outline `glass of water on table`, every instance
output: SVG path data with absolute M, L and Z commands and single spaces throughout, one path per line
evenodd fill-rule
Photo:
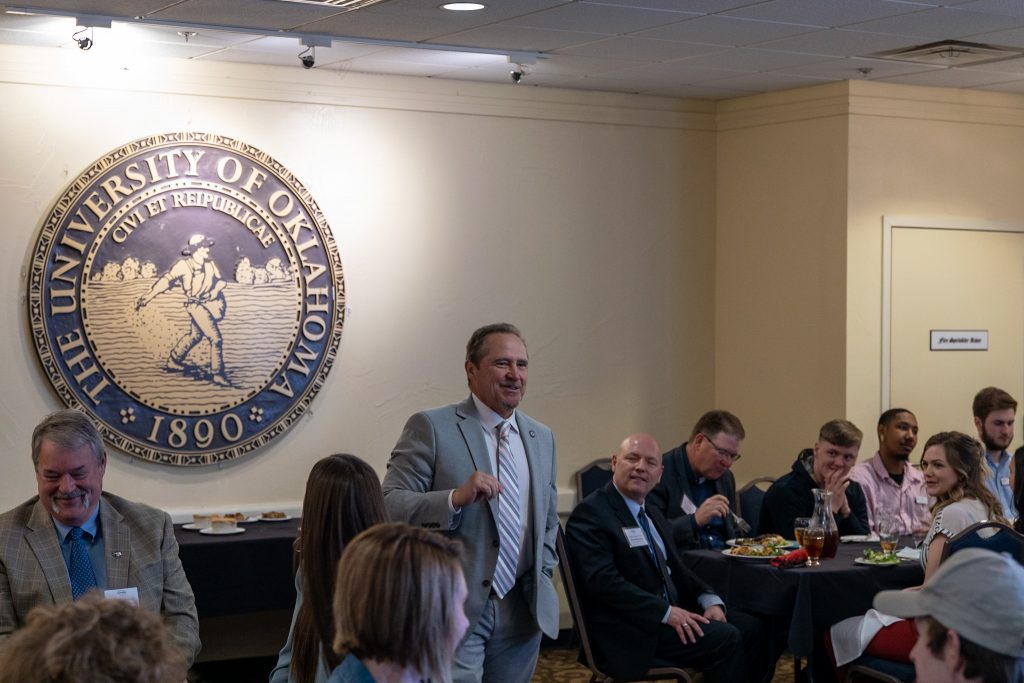
M 876 527 L 879 537 L 879 541 L 883 551 L 891 557 L 894 553 L 899 537 L 899 526 L 898 519 L 893 514 L 880 514 L 876 516 Z

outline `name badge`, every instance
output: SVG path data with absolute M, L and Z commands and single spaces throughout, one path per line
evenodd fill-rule
M 682 510 L 685 514 L 694 514 L 697 509 L 696 505 L 690 500 L 688 496 L 684 494 L 680 506 Z
M 128 587 L 125 588 L 105 590 L 104 593 L 105 598 L 110 599 L 114 599 L 125 600 L 132 603 L 136 606 L 140 606 L 138 587 Z
M 926 496 L 916 496 L 915 501 L 918 505 L 923 505 L 928 503 L 928 497 Z
M 1003 477 L 1001 478 L 1000 479 L 1000 484 L 1004 486 L 1009 486 L 1010 482 L 1009 477 Z
M 623 527 L 622 530 L 626 540 L 630 548 L 641 547 L 646 547 L 648 544 L 646 536 L 640 527 Z

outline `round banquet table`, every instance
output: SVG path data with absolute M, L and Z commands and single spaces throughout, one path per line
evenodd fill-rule
M 788 621 L 787 646 L 794 655 L 811 659 L 816 643 L 824 629 L 845 618 L 863 614 L 871 608 L 874 595 L 882 590 L 905 588 L 923 583 L 923 571 L 918 561 L 903 561 L 893 566 L 867 566 L 854 563 L 866 548 L 880 549 L 877 543 L 840 543 L 836 557 L 822 561 L 819 567 L 774 568 L 765 560 L 751 560 L 731 558 L 715 550 L 690 550 L 683 553 L 683 562 L 715 590 L 729 606 L 747 612 L 776 618 L 781 624 Z M 898 547 L 913 546 L 912 538 L 902 538 Z

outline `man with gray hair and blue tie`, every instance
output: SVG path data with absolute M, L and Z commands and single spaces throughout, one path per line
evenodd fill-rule
M 465 609 L 470 626 L 455 654 L 453 678 L 456 683 L 529 683 L 535 666 L 542 632 L 554 638 L 558 631 L 558 601 L 551 580 L 556 563 L 555 540 L 558 527 L 555 481 L 555 443 L 550 429 L 517 410 L 525 392 L 529 361 L 526 345 L 517 327 L 501 322 L 477 329 L 468 341 L 464 366 L 471 395 L 461 402 L 410 416 L 391 456 L 383 483 L 385 504 L 392 519 L 440 531 L 463 542 L 463 565 L 468 591 Z

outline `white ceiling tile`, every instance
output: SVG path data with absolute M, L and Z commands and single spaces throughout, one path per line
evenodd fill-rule
M 928 9 L 918 12 L 853 24 L 846 27 L 852 29 L 878 33 L 887 33 L 918 37 L 927 40 L 961 39 L 975 34 L 1024 25 L 1024 18 L 1016 21 L 1010 17 L 966 11 L 956 8 L 943 7 Z
M 754 73 L 741 74 L 725 78 L 717 79 L 707 84 L 725 88 L 731 88 L 756 91 L 761 92 L 810 86 L 837 79 L 807 77 L 774 72 L 760 72 Z
M 623 7 L 582 2 L 578 2 L 551 9 L 524 15 L 504 22 L 505 25 L 520 26 L 551 29 L 581 31 L 611 35 L 621 35 L 694 17 L 700 17 L 700 13 L 687 13 Z
M 987 84 L 979 86 L 975 89 L 1017 94 L 1024 94 L 1024 80 L 1016 80 L 994 84 Z
M 747 46 L 798 34 L 819 30 L 820 27 L 751 20 L 719 16 L 706 16 L 695 19 L 684 21 L 637 33 L 641 37 L 732 46 Z
M 287 30 L 341 12 L 336 6 L 278 2 L 274 0 L 187 0 L 177 3 L 166 3 L 164 8 L 150 13 L 151 18 L 174 22 L 192 18 L 201 18 L 200 23 L 211 25 L 243 26 L 268 30 Z
M 994 45 L 1010 47 L 1024 47 L 1024 27 L 1011 29 L 981 34 L 976 34 L 971 37 L 971 41 Z
M 629 68 L 608 72 L 602 75 L 609 78 L 634 80 L 639 83 L 659 84 L 666 83 L 698 83 L 711 81 L 743 73 L 730 70 L 701 67 L 687 67 L 684 62 L 672 62 Z
M 629 60 L 652 61 L 671 61 L 688 57 L 718 52 L 729 49 L 724 46 L 719 46 L 642 38 L 631 36 L 615 36 L 580 45 L 559 49 L 555 54 L 564 54 Z
M 1016 17 L 1024 17 L 1024 3 L 1019 0 L 967 0 L 961 4 L 957 5 L 957 9 L 962 9 L 972 11 L 983 12 L 991 14 L 1001 14 Z
M 930 86 L 962 88 L 1015 80 L 1014 74 L 980 71 L 973 69 L 955 68 L 957 69 L 944 69 L 882 78 L 877 80 L 904 84 Z
M 968 69 L 1010 74 L 1024 74 L 1024 57 L 1020 57 L 1001 61 L 962 67 Z
M 538 51 L 543 52 L 594 41 L 602 36 L 598 34 L 533 28 L 506 26 L 487 26 L 447 36 L 443 40 L 427 41 L 455 45 L 498 48 L 505 50 Z
M 712 14 L 742 7 L 760 4 L 766 0 L 587 0 L 593 2 L 630 7 L 693 12 L 704 14 Z
M 754 94 L 759 91 L 734 88 L 717 87 L 712 84 L 683 84 L 681 85 L 664 85 L 642 90 L 638 94 L 709 100 L 722 100 Z
M 491 64 L 496 64 L 506 68 L 509 63 L 505 56 L 485 53 L 455 52 L 440 50 L 405 48 L 378 48 L 373 53 L 373 60 L 441 66 L 450 69 L 474 67 Z
M 681 60 L 687 65 L 751 71 L 766 71 L 791 66 L 819 62 L 830 57 L 800 53 L 775 51 L 752 48 L 736 48 L 720 52 Z
M 944 67 L 906 62 L 876 59 L 843 58 L 784 68 L 776 70 L 790 74 L 819 77 L 842 80 L 874 80 L 891 75 L 904 74 L 943 69 Z M 860 69 L 871 69 L 868 74 L 861 73 Z
M 857 0 L 853 3 L 849 0 L 771 0 L 767 2 L 726 12 L 726 16 L 792 23 L 809 24 L 831 27 L 838 27 L 846 24 L 908 13 L 921 10 L 921 6 L 903 2 L 891 2 L 887 0 Z
M 466 28 L 451 22 L 442 15 L 429 19 L 360 11 L 353 11 L 305 24 L 302 28 L 304 32 L 316 34 L 338 35 L 378 39 L 416 42 L 447 35 L 451 33 Z
M 919 38 L 901 35 L 871 33 L 841 29 L 828 29 L 761 43 L 757 44 L 759 48 L 845 57 L 861 56 L 878 52 L 905 47 L 911 47 L 921 43 Z

